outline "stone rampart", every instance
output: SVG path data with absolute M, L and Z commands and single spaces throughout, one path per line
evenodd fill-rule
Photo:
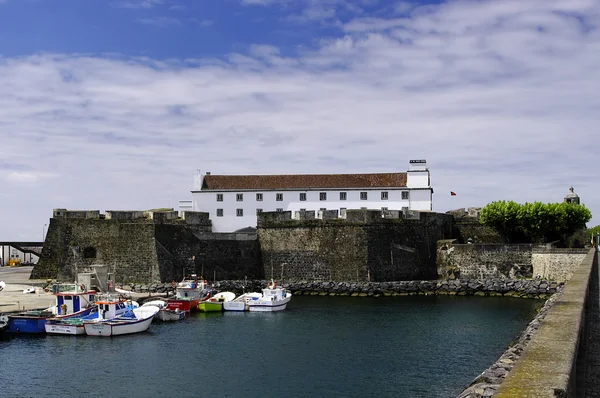
M 262 277 L 263 271 L 259 265 L 260 255 L 256 234 L 210 234 L 210 221 L 206 213 L 192 213 L 187 220 L 179 219 L 173 211 L 108 211 L 106 217 L 87 217 L 94 212 L 77 211 L 77 217 L 70 217 L 71 212 L 64 209 L 54 209 L 55 217 L 51 218 L 41 256 L 32 273 L 32 278 L 57 278 L 61 280 L 74 280 L 78 272 L 96 265 L 105 265 L 116 282 L 127 283 L 143 282 L 148 283 L 168 282 L 181 279 L 186 274 L 205 272 L 205 276 L 224 278 Z
M 531 256 L 533 272 L 535 276 L 539 275 L 542 279 L 560 280 L 564 281 L 569 280 L 574 272 L 585 258 L 590 249 L 554 249 L 534 248 Z
M 438 241 L 438 274 L 440 279 L 469 278 L 498 278 L 503 279 L 526 278 L 538 278 L 556 281 L 565 281 L 569 279 L 575 269 L 587 254 L 587 249 L 559 249 L 529 244 L 456 244 L 455 240 Z
M 291 219 L 291 212 L 283 212 L 263 213 L 258 220 L 258 234 L 262 255 L 264 274 L 279 276 L 282 272 L 286 281 L 383 281 L 436 279 L 436 240 L 451 237 L 452 216 L 445 214 L 426 212 L 420 213 L 418 219 L 392 218 L 384 218 L 382 211 L 358 210 L 346 211 L 346 219 Z

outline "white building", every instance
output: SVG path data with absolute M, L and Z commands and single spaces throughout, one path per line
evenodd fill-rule
M 406 207 L 410 210 L 431 211 L 433 190 L 430 183 L 430 174 L 425 160 L 411 160 L 408 172 L 359 174 L 310 174 L 288 175 L 214 175 L 209 172 L 197 174 L 194 179 L 194 187 L 191 200 L 179 202 L 179 211 L 197 211 L 209 213 L 214 232 L 230 232 L 249 227 L 255 228 L 257 224 L 257 214 L 261 212 L 289 211 L 314 210 L 316 215 L 321 210 L 337 210 L 340 217 L 344 217 L 344 210 L 355 209 L 401 210 Z

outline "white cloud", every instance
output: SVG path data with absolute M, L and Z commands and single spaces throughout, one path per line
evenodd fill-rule
M 164 0 L 117 0 L 114 4 L 115 6 L 123 8 L 140 9 L 145 9 L 152 8 L 158 5 L 163 4 Z
M 497 199 L 561 201 L 571 184 L 596 216 L 592 224 L 600 224 L 600 190 L 597 186 L 597 118 L 600 108 L 600 33 L 600 5 L 595 2 L 572 0 L 535 2 L 457 2 L 415 10 L 409 19 L 361 18 L 342 25 L 344 37 L 322 38 L 317 51 L 303 51 L 297 58 L 284 57 L 279 49 L 266 45 L 252 46 L 248 53 L 230 54 L 226 60 L 205 59 L 174 61 L 69 55 L 35 55 L 19 58 L 0 58 L 0 118 L 2 130 L 12 132 L 1 140 L 4 156 L 0 169 L 13 176 L 5 180 L 0 204 L 15 211 L 0 214 L 0 226 L 13 225 L 21 234 L 30 231 L 32 240 L 54 208 L 130 209 L 160 207 L 188 197 L 196 166 L 214 173 L 296 173 L 405 171 L 410 159 L 427 158 L 431 168 L 435 210 L 442 211 L 464 206 L 480 206 Z M 0 238 L 9 239 L 14 232 L 1 226 Z M 18 183 L 29 174 L 38 176 L 34 183 Z M 39 178 L 39 171 L 53 173 L 57 178 Z M 450 189 L 459 195 L 450 198 Z
M 143 24 L 156 26 L 158 27 L 181 26 L 182 24 L 180 20 L 176 18 L 170 17 L 152 17 L 148 18 L 142 18 L 136 19 L 136 22 Z

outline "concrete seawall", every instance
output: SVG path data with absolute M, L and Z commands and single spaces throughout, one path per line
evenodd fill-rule
M 597 258 L 597 253 L 592 248 L 563 289 L 546 315 L 540 322 L 539 328 L 506 378 L 499 387 L 494 397 L 503 398 L 526 397 L 576 397 L 577 383 L 577 358 L 584 330 L 586 302 L 588 297 L 592 271 Z

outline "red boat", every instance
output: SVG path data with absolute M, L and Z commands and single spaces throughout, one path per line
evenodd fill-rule
M 198 303 L 203 299 L 206 293 L 205 289 L 208 285 L 208 281 L 201 279 L 199 280 L 194 278 L 194 274 L 191 279 L 184 278 L 184 280 L 176 284 L 176 294 L 174 298 L 167 299 L 167 304 L 166 308 L 173 310 L 179 309 L 179 311 L 198 311 Z

